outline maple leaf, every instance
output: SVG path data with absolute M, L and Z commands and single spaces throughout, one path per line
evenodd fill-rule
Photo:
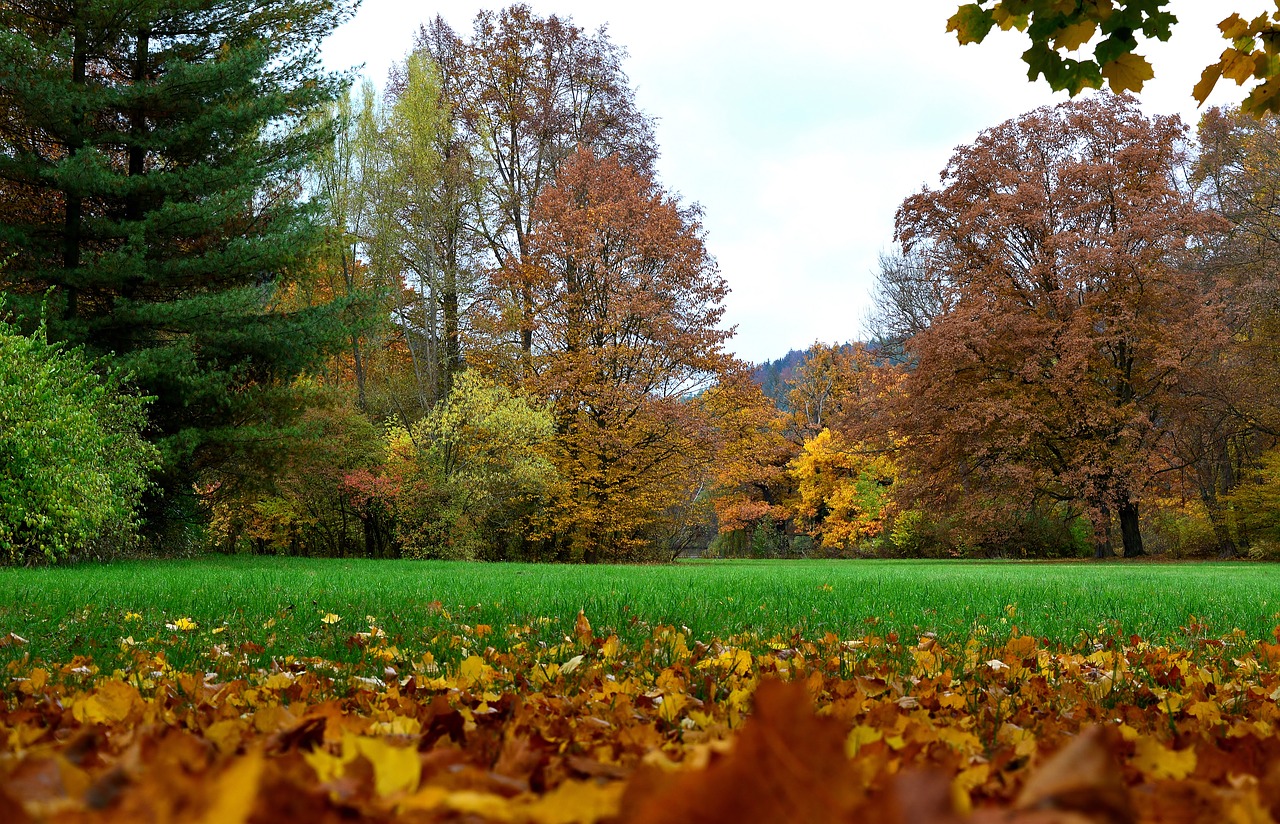
M 1146 58 L 1129 52 L 1122 54 L 1102 66 L 1101 72 L 1113 92 L 1120 93 L 1127 91 L 1140 92 L 1146 81 L 1154 78 L 1154 70 Z
M 1056 49 L 1063 49 L 1069 51 L 1074 51 L 1092 39 L 1097 29 L 1097 24 L 1091 20 L 1085 20 L 1062 28 L 1054 37 L 1052 46 Z
M 1179 751 L 1172 750 L 1151 736 L 1140 736 L 1135 743 L 1135 753 L 1131 763 L 1143 773 L 1155 778 L 1184 779 L 1195 770 L 1197 759 L 1195 751 L 1189 748 Z
M 72 704 L 73 715 L 82 723 L 107 724 L 119 723 L 127 719 L 136 707 L 140 707 L 143 701 L 136 688 L 129 684 L 116 680 L 105 680 L 98 684 L 91 695 Z
M 645 824 L 649 822 L 774 821 L 838 821 L 848 814 L 862 797 L 862 791 L 844 755 L 845 733 L 833 719 L 816 717 L 808 693 L 801 684 L 765 680 L 755 693 L 755 710 L 744 727 L 731 752 L 702 771 L 687 772 L 673 777 L 651 768 L 636 774 L 623 797 L 621 821 L 627 824 Z
M 984 10 L 978 3 L 970 3 L 959 7 L 956 12 L 947 22 L 947 33 L 955 32 L 960 44 L 977 43 L 982 42 L 996 22 L 990 11 Z

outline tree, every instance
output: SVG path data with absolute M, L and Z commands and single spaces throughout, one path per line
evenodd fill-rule
M 159 454 L 138 435 L 145 422 L 146 400 L 128 392 L 118 372 L 100 378 L 81 352 L 48 343 L 42 326 L 31 336 L 20 335 L 14 327 L 0 321 L 0 563 L 55 561 L 79 554 L 116 552 L 129 543 L 136 529 L 136 511 Z
M 1278 116 L 1251 117 L 1236 109 L 1213 108 L 1205 113 L 1199 128 L 1199 148 L 1192 176 L 1204 201 L 1230 225 L 1230 235 L 1214 249 L 1209 262 L 1222 281 L 1224 318 L 1230 333 L 1214 361 L 1185 382 L 1177 447 L 1194 471 L 1191 477 L 1213 525 L 1220 551 L 1229 555 L 1245 537 L 1248 525 L 1234 517 L 1237 511 L 1224 502 L 1262 454 L 1275 446 L 1280 436 L 1280 295 L 1277 285 L 1276 255 L 1280 250 L 1280 226 L 1274 208 L 1280 196 L 1280 141 L 1277 137 Z
M 942 280 L 938 274 L 927 269 L 926 256 L 918 248 L 913 254 L 893 253 L 880 253 L 873 287 L 872 304 L 867 320 L 871 340 L 879 356 L 900 361 L 905 354 L 904 345 L 907 340 L 926 329 L 932 320 L 943 311 L 945 296 Z
M 616 155 L 599 158 L 584 146 L 562 165 L 554 183 L 539 199 L 526 263 L 513 261 L 496 275 L 498 287 L 529 296 L 533 314 L 513 313 L 506 320 L 530 342 L 528 391 L 551 402 L 556 422 L 559 473 L 570 487 L 558 504 L 555 543 L 563 557 L 587 560 L 633 557 L 644 549 L 661 513 L 698 497 L 714 454 L 716 432 L 692 399 L 732 369 L 733 359 L 721 349 L 731 332 L 719 328 L 727 287 L 706 251 L 695 211 L 686 209 L 643 174 L 626 165 Z
M 784 503 L 790 494 L 792 483 L 787 471 L 787 463 L 798 453 L 798 447 L 786 434 L 789 420 L 746 374 L 733 374 L 723 378 L 697 400 L 720 434 L 719 447 L 713 465 L 713 483 L 711 494 L 719 534 L 752 532 L 763 521 L 781 521 L 786 519 Z
M 879 536 L 894 509 L 889 490 L 897 480 L 898 469 L 888 450 L 872 450 L 861 444 L 852 443 L 840 435 L 825 428 L 805 442 L 802 452 L 789 465 L 790 474 L 796 483 L 798 495 L 792 510 L 798 529 L 818 539 L 823 547 L 830 549 L 849 549 L 868 539 Z
M 469 371 L 458 375 L 450 395 L 427 416 L 409 428 L 393 427 L 387 433 L 389 476 L 394 479 L 399 538 L 406 556 L 460 559 L 502 559 L 538 530 L 536 509 L 553 494 L 557 481 L 556 469 L 548 454 L 554 433 L 552 415 L 523 396 Z
M 555 178 L 560 165 L 582 145 L 599 156 L 614 155 L 642 174 L 651 175 L 656 153 L 651 121 L 636 108 L 633 93 L 621 65 L 625 52 L 610 41 L 604 29 L 591 36 L 564 17 L 537 17 L 527 5 L 514 5 L 497 12 L 482 11 L 475 17 L 472 38 L 465 42 L 439 17 L 421 31 L 415 51 L 429 56 L 440 73 L 442 100 L 448 104 L 459 139 L 469 150 L 458 156 L 467 162 L 477 187 L 470 228 L 489 251 L 491 267 L 519 266 L 529 261 L 536 200 Z M 532 295 L 518 291 L 505 297 L 526 319 L 515 342 L 525 369 L 533 346 L 527 317 L 534 311 Z
M 331 133 L 306 121 L 307 113 L 335 99 L 346 78 L 317 70 L 316 42 L 352 13 L 347 0 L 180 0 L 173 2 L 23 0 L 0 7 L 0 248 L 16 254 L 1 283 L 25 329 L 34 326 L 44 294 L 50 297 L 49 337 L 84 345 L 89 356 L 110 355 L 152 397 L 150 434 L 163 451 L 162 490 L 185 495 L 198 473 L 246 451 L 265 450 L 296 417 L 303 402 L 291 393 L 288 381 L 346 338 L 340 304 L 291 312 L 273 311 L 278 287 L 305 268 L 321 236 L 298 194 L 298 175 L 312 154 L 331 139 Z
M 1032 45 L 1023 55 L 1031 81 L 1042 75 L 1055 91 L 1066 90 L 1073 96 L 1086 88 L 1101 89 L 1104 79 L 1113 92 L 1138 91 L 1155 75 L 1150 63 L 1134 50 L 1139 46 L 1137 35 L 1167 42 L 1178 19 L 1168 10 L 1169 0 L 1096 0 L 1063 3 L 1058 0 L 982 0 L 961 5 L 948 21 L 947 31 L 956 33 L 960 44 L 981 43 L 993 28 L 1020 30 L 1027 33 Z M 1202 104 L 1222 77 L 1233 80 L 1239 85 L 1258 80 L 1242 107 L 1254 115 L 1280 110 L 1280 11 L 1246 20 L 1235 12 L 1218 25 L 1228 45 L 1217 62 L 1206 67 L 1192 94 Z M 1062 56 L 1095 41 L 1092 55 L 1075 58 Z
M 355 502 L 346 481 L 352 474 L 369 473 L 383 461 L 382 434 L 361 414 L 344 388 L 311 388 L 314 398 L 268 472 L 262 467 L 244 467 L 244 473 L 253 476 L 256 483 L 225 483 L 226 472 L 210 473 L 201 488 L 212 516 L 209 524 L 210 543 L 224 552 L 250 550 L 295 555 L 342 557 L 385 557 L 391 550 L 390 534 L 383 511 Z
M 1195 363 L 1216 353 L 1224 333 L 1214 284 L 1198 270 L 1197 247 L 1212 243 L 1226 226 L 1178 184 L 1177 171 L 1185 159 L 1185 129 L 1176 118 L 1145 118 L 1130 98 L 1105 96 L 1037 110 L 983 132 L 974 144 L 958 149 L 942 174 L 942 189 L 927 189 L 905 200 L 897 215 L 897 236 L 908 251 L 920 245 L 947 292 L 943 312 L 907 344 L 916 366 L 906 377 L 894 422 L 935 498 L 962 504 L 980 489 L 1021 506 L 1045 498 L 1084 507 L 1095 523 L 1101 552 L 1107 545 L 1112 515 L 1118 515 L 1126 556 L 1142 553 L 1137 507 L 1148 482 L 1176 466 L 1167 453 L 1167 416 L 1179 381 Z

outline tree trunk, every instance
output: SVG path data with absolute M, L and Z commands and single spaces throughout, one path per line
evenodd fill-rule
M 1112 540 L 1111 525 L 1111 513 L 1109 508 L 1103 506 L 1096 518 L 1101 523 L 1095 523 L 1095 559 L 1110 558 L 1115 556 Z
M 1137 503 L 1126 497 L 1122 502 L 1118 509 L 1121 531 L 1124 557 L 1129 558 L 1145 555 L 1140 529 L 1139 518 L 1139 511 Z
M 360 344 L 360 334 L 352 333 L 350 340 L 353 359 L 353 367 L 357 388 L 357 408 L 362 412 L 367 411 L 367 403 L 365 371 L 362 348 Z M 349 256 L 347 248 L 344 246 L 341 253 L 341 262 L 345 289 L 348 297 L 354 296 L 356 290 L 353 258 Z

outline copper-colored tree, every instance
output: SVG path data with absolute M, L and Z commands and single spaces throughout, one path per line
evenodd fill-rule
M 1080 507 L 1093 518 L 1100 552 L 1108 551 L 1111 518 L 1118 515 L 1126 556 L 1143 552 L 1137 508 L 1146 485 L 1174 463 L 1165 453 L 1165 415 L 1181 374 L 1217 348 L 1221 327 L 1212 289 L 1196 266 L 1195 248 L 1223 228 L 1220 219 L 1199 207 L 1179 183 L 1178 169 L 1185 160 L 1185 128 L 1176 117 L 1146 118 L 1130 98 L 1100 95 L 1027 114 L 983 132 L 974 144 L 959 148 L 942 174 L 942 187 L 908 197 L 897 214 L 897 234 L 906 248 L 924 248 L 947 293 L 943 312 L 907 346 L 918 364 L 905 383 L 905 403 L 898 420 L 934 496 L 963 505 L 995 490 L 1003 500 L 1026 501 L 1046 497 Z
M 717 434 L 711 420 L 689 399 L 734 366 L 721 346 L 731 333 L 719 327 L 727 287 L 705 249 L 696 215 L 615 156 L 598 158 L 584 147 L 565 162 L 554 183 L 538 200 L 528 263 L 505 268 L 498 276 L 501 286 L 529 293 L 533 312 L 510 317 L 532 343 L 528 388 L 554 405 L 558 431 L 560 474 L 570 484 L 552 531 L 563 555 L 591 560 L 609 556 L 625 557 L 643 545 L 659 514 L 697 494 L 715 450 Z
M 650 174 L 657 153 L 650 120 L 635 105 L 633 91 L 621 65 L 626 52 L 610 41 L 605 30 L 590 34 L 562 16 L 539 17 L 527 5 L 517 4 L 498 11 L 482 11 L 475 17 L 471 39 L 462 39 L 439 16 L 421 31 L 414 51 L 427 54 L 439 69 L 443 98 L 450 107 L 459 151 L 464 153 L 473 177 L 473 207 L 466 216 L 474 240 L 487 249 L 495 266 L 523 265 L 529 258 L 536 200 L 555 178 L 560 165 L 582 144 L 599 155 L 615 155 L 643 174 Z M 496 296 L 512 303 L 527 317 L 533 312 L 532 296 L 527 290 Z M 533 345 L 526 322 L 518 343 L 525 370 Z

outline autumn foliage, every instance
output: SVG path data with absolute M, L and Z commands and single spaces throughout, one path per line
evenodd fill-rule
M 174 619 L 149 643 L 124 639 L 134 663 L 109 674 L 84 657 L 60 664 L 14 661 L 0 707 L 0 807 L 8 821 L 330 820 L 555 822 L 768 821 L 1014 822 L 1271 821 L 1280 809 L 1280 777 L 1276 773 L 1280 646 L 1239 636 L 1206 639 L 1192 620 L 1180 644 L 1168 646 L 1103 634 L 1078 648 L 1011 633 L 1001 641 L 981 633 L 950 647 L 929 634 L 911 640 L 868 630 L 863 636 L 696 642 L 681 627 L 657 626 L 636 646 L 596 632 L 584 614 L 556 647 L 520 644 L 530 628 L 455 625 L 443 640 L 464 650 L 452 663 L 408 656 L 371 618 L 356 628 L 330 613 L 318 625 L 362 652 L 359 664 L 289 657 L 256 667 L 252 640 L 214 640 L 203 672 L 174 671 L 162 651 L 200 630 L 192 620 Z M 10 634 L 1 643 L 20 648 L 26 640 Z M 506 652 L 489 645 L 501 634 Z

